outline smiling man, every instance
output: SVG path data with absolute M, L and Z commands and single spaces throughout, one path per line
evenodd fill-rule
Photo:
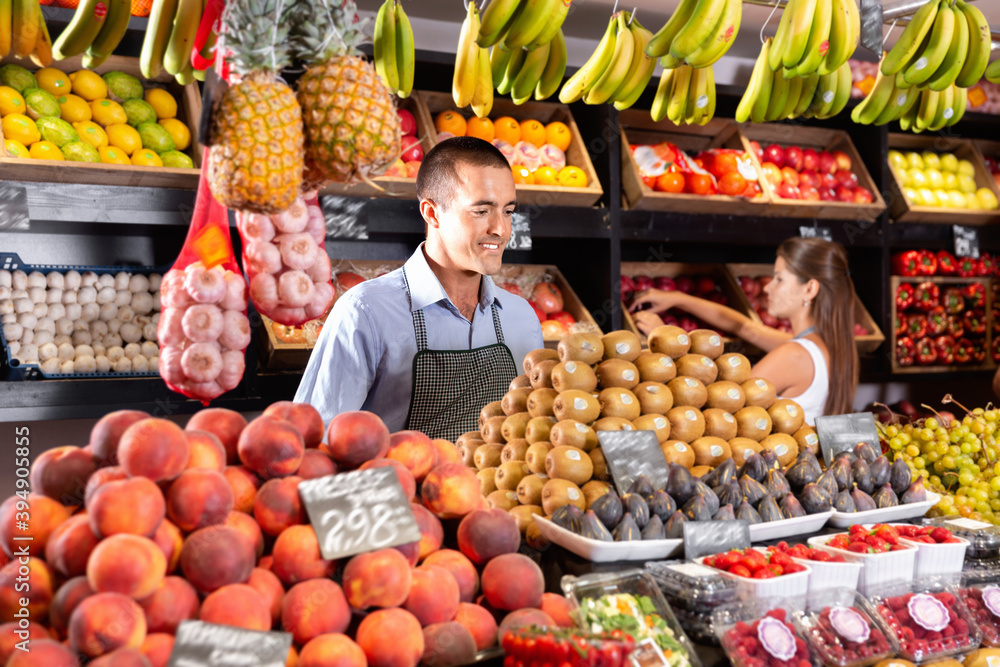
M 526 300 L 499 288 L 489 276 L 500 271 L 503 252 L 511 234 L 511 217 L 516 205 L 516 191 L 510 167 L 503 155 L 488 142 L 468 136 L 443 140 L 425 156 L 416 179 L 419 208 L 427 226 L 426 239 L 401 268 L 352 288 L 336 302 L 314 350 L 294 400 L 314 404 L 326 422 L 341 412 L 363 409 L 380 415 L 391 431 L 411 429 L 454 442 L 460 434 L 477 429 L 478 414 L 485 404 L 500 400 L 520 370 L 526 353 L 543 346 L 540 322 Z

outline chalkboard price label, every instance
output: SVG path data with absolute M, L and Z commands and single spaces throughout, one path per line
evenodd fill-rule
M 846 451 L 852 451 L 858 443 L 865 442 L 871 445 L 878 451 L 880 447 L 878 435 L 873 414 L 869 412 L 843 415 L 820 416 L 816 418 L 816 430 L 822 452 L 828 466 L 832 463 L 837 454 Z
M 511 230 L 511 235 L 506 247 L 507 250 L 532 250 L 532 244 L 530 218 L 524 213 L 516 212 L 512 215 Z
M 959 257 L 970 257 L 978 259 L 980 254 L 978 230 L 974 228 L 958 225 L 953 225 L 954 245 L 955 255 Z
M 662 490 L 666 487 L 669 469 L 664 455 L 654 431 L 600 431 L 597 436 L 616 485 L 620 493 L 625 493 L 639 475 L 646 475 L 655 490 Z
M 232 626 L 207 623 L 199 621 L 183 621 L 177 628 L 174 645 L 166 667 L 228 667 L 236 665 L 252 665 L 256 667 L 281 667 L 285 665 L 292 642 L 292 634 L 284 632 L 269 632 L 249 630 Z
M 333 560 L 365 552 L 420 541 L 421 533 L 408 501 L 393 468 L 376 468 L 367 470 L 344 473 L 301 482 L 297 488 L 318 538 L 323 559 Z
M 685 560 L 691 560 L 706 555 L 725 552 L 734 549 L 745 549 L 751 547 L 750 526 L 749 521 L 739 519 L 724 521 L 691 521 L 683 524 L 683 534 L 685 554 Z
M 800 233 L 800 237 L 807 238 L 821 238 L 827 241 L 833 241 L 832 232 L 829 227 L 815 226 L 800 226 L 799 229 Z

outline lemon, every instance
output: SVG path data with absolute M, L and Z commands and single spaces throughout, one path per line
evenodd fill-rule
M 95 148 L 100 148 L 109 144 L 108 134 L 99 126 L 91 121 L 80 121 L 72 124 L 77 131 L 81 140 L 89 144 Z
M 154 166 L 161 167 L 163 166 L 161 158 L 153 151 L 149 149 L 141 149 L 132 154 L 132 164 L 140 166 Z
M 105 127 L 108 138 L 109 144 L 124 151 L 127 155 L 131 155 L 142 148 L 141 138 L 139 133 L 136 129 L 125 123 L 120 123 Z
M 61 112 L 61 117 L 68 122 L 73 123 L 91 120 L 93 116 L 91 107 L 84 99 L 71 93 L 67 93 L 57 97 Z
M 30 157 L 35 159 L 56 160 L 63 160 L 65 159 L 60 149 L 54 144 L 48 141 L 37 141 L 31 145 L 29 151 Z
M 127 123 L 128 118 L 123 107 L 118 103 L 106 98 L 89 102 L 92 115 L 92 119 L 99 124 L 105 127 L 116 124 Z
M 124 151 L 118 148 L 110 146 L 104 146 L 97 149 L 102 163 L 111 164 L 131 164 L 129 157 Z
M 38 70 L 35 75 L 38 86 L 44 90 L 58 97 L 71 91 L 72 83 L 65 73 L 55 68 L 47 67 Z
M 8 139 L 4 141 L 4 143 L 7 153 L 12 157 L 19 158 L 29 158 L 30 156 L 28 149 L 20 142 L 12 139 Z
M 103 79 L 96 73 L 88 70 L 81 70 L 70 76 L 72 87 L 72 92 L 89 101 L 92 101 L 107 97 L 107 86 Z
M 16 90 L 7 86 L 0 86 L 0 116 L 5 116 L 12 113 L 24 114 L 26 110 L 26 106 L 23 96 Z
M 176 149 L 182 151 L 190 145 L 191 135 L 190 131 L 186 125 L 180 121 L 174 118 L 166 118 L 157 122 L 168 132 L 174 141 Z
M 5 116 L 0 124 L 5 138 L 12 139 L 17 141 L 26 146 L 34 143 L 40 140 L 41 136 L 36 124 L 29 118 L 25 115 L 18 113 L 13 113 Z
M 152 106 L 156 113 L 157 119 L 171 119 L 176 117 L 177 111 L 177 103 L 173 96 L 167 91 L 161 88 L 151 88 L 145 91 L 144 100 Z

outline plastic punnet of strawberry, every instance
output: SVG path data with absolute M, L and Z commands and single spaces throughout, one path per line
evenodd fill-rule
M 994 579 L 985 581 L 980 577 L 963 575 L 958 591 L 960 597 L 967 607 L 971 616 L 982 633 L 981 643 L 985 646 L 992 647 L 1000 647 L 1000 584 Z
M 505 667 L 531 667 L 535 665 L 568 665 L 572 667 L 622 667 L 628 663 L 628 658 L 636 646 L 631 636 L 619 630 L 596 633 L 576 629 L 533 626 L 511 629 L 504 634 L 501 644 L 507 655 L 504 662 Z
M 733 575 L 757 579 L 772 578 L 804 571 L 804 567 L 794 561 L 790 555 L 780 551 L 764 551 L 753 548 L 741 550 L 734 550 L 706 557 L 701 563 L 707 566 L 714 567 Z
M 805 610 L 794 613 L 794 623 L 820 657 L 824 665 L 831 667 L 865 667 L 895 655 L 898 648 L 895 637 L 869 603 L 854 590 L 846 588 L 833 588 L 810 594 Z
M 838 549 L 866 555 L 880 554 L 914 548 L 901 541 L 901 537 L 896 526 L 885 524 L 864 525 L 860 524 L 853 524 L 849 529 L 848 533 L 838 533 L 825 543 L 828 548 Z

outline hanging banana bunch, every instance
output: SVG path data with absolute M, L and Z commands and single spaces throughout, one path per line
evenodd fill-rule
M 714 116 L 716 101 L 716 94 L 713 67 L 694 68 L 685 64 L 672 69 L 664 69 L 659 84 L 650 113 L 654 121 L 658 122 L 665 118 L 678 125 L 706 125 Z
M 560 29 L 550 42 L 530 51 L 524 48 L 507 51 L 501 43 L 493 46 L 489 56 L 490 69 L 493 83 L 500 94 L 510 94 L 514 103 L 520 105 L 532 98 L 540 101 L 548 98 L 556 92 L 563 80 L 567 63 L 567 53 L 565 39 Z
M 374 63 L 378 74 L 388 88 L 402 98 L 408 97 L 412 93 L 415 63 L 414 36 L 410 22 L 401 4 L 396 0 L 385 0 L 376 17 L 374 32 Z
M 469 1 L 467 10 L 467 14 L 462 26 L 456 56 L 453 80 L 453 100 L 460 109 L 471 104 L 475 114 L 479 117 L 486 117 L 492 108 L 493 100 L 493 83 L 488 49 L 478 46 L 476 41 L 480 28 L 479 13 L 475 2 Z
M 783 12 L 773 43 L 770 47 L 768 65 L 772 71 L 783 70 L 786 77 L 807 77 L 817 73 L 824 75 L 837 71 L 849 58 L 856 49 L 860 39 L 860 14 L 855 0 L 790 0 Z
M 661 64 L 669 70 L 684 64 L 697 68 L 709 67 L 721 58 L 733 44 L 739 31 L 742 15 L 742 0 L 681 0 L 680 4 L 666 24 L 652 37 L 645 52 L 652 58 L 661 58 Z
M 504 48 L 511 53 L 522 48 L 532 51 L 551 42 L 559 33 L 573 0 L 491 0 L 482 15 L 480 30 L 476 40 L 479 46 L 489 48 L 502 43 Z

